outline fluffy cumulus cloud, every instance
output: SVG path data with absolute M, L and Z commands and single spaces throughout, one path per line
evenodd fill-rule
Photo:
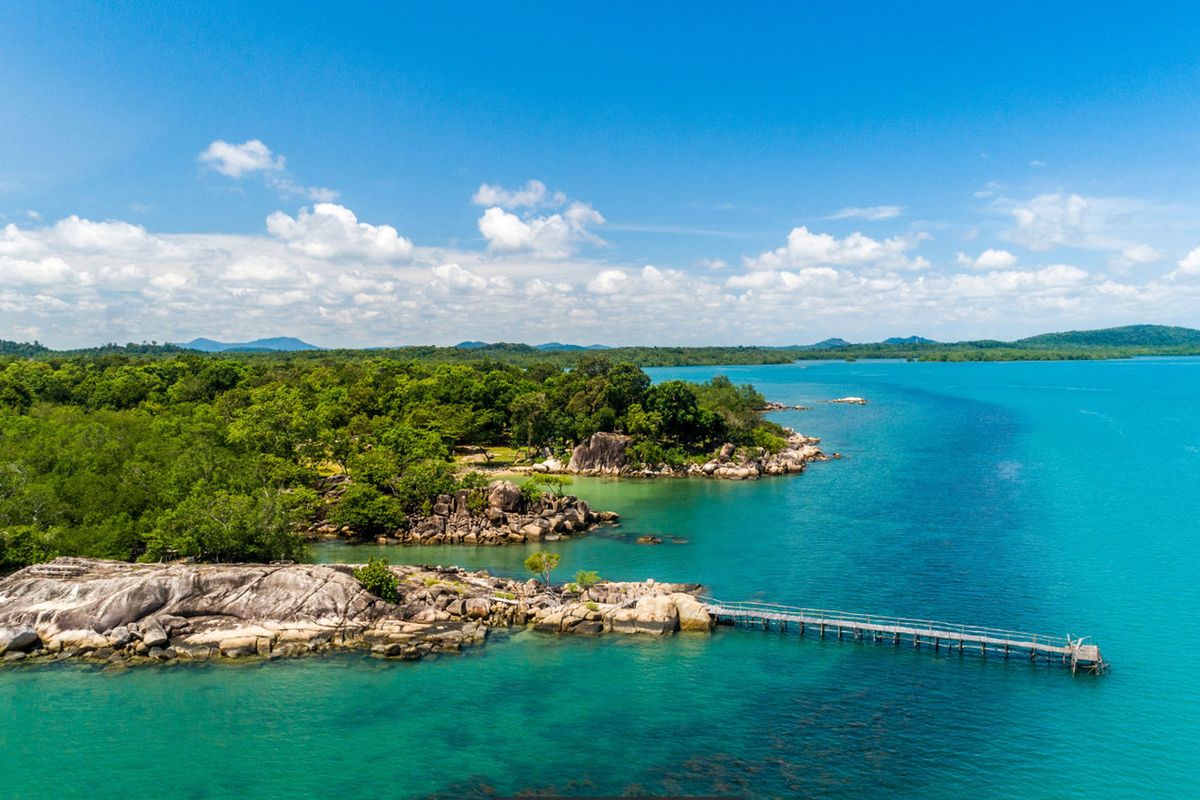
M 337 198 L 338 192 L 328 188 L 302 185 L 286 173 L 286 158 L 281 154 L 276 154 L 260 140 L 253 139 L 239 144 L 232 144 L 223 140 L 214 140 L 199 156 L 199 160 L 213 170 L 232 179 L 238 180 L 250 175 L 260 176 L 265 184 L 279 192 L 281 196 L 290 199 L 301 198 L 319 202 L 328 202 Z
M 737 259 L 736 251 L 680 269 L 663 264 L 623 263 L 609 253 L 577 255 L 604 219 L 590 206 L 562 198 L 534 181 L 515 190 L 483 186 L 475 197 L 484 207 L 478 223 L 487 245 L 474 248 L 419 247 L 383 220 L 362 221 L 350 208 L 330 201 L 269 215 L 263 230 L 253 235 L 158 233 L 130 222 L 69 216 L 52 223 L 7 224 L 0 231 L 0 338 L 27 338 L 32 330 L 58 347 L 112 340 L 184 340 L 200 335 L 241 339 L 264 335 L 299 335 L 321 344 L 357 346 L 458 341 L 465 339 L 626 343 L 797 343 L 839 335 L 860 339 L 912 331 L 939 338 L 997 335 L 1145 319 L 1182 321 L 1200 305 L 1200 248 L 1152 247 L 1124 231 L 1112 252 L 1052 254 L 980 244 L 972 251 L 938 255 L 920 232 L 874 237 L 856 233 L 841 237 L 797 226 L 781 246 Z M 1090 202 L 1074 203 L 1060 200 L 1062 230 L 1089 230 Z M 1139 266 L 1124 273 L 1114 265 L 1117 256 Z
M 905 254 L 928 236 L 924 234 L 878 240 L 858 232 L 839 239 L 829 234 L 812 232 L 804 225 L 790 231 L 785 246 L 744 259 L 746 266 L 752 269 L 774 270 L 828 265 L 864 266 L 868 265 L 891 269 L 922 269 L 930 265 L 923 257 L 910 257 Z
M 271 214 L 267 220 L 267 230 L 291 248 L 314 258 L 327 259 L 360 259 L 372 261 L 397 261 L 409 258 L 413 248 L 412 241 L 399 235 L 396 229 L 389 225 L 374 225 L 359 221 L 350 209 L 334 203 L 318 203 L 310 209 L 304 207 L 293 217 L 281 211 Z
M 487 206 L 477 224 L 490 252 L 498 254 L 527 253 L 542 259 L 562 259 L 577 253 L 583 244 L 603 244 L 602 240 L 592 231 L 593 227 L 605 224 L 605 218 L 586 202 L 569 202 L 562 192 L 549 193 L 543 182 L 531 180 L 515 191 L 484 183 L 471 198 L 475 204 Z M 559 209 L 553 213 L 539 215 L 529 211 L 516 213 L 511 209 L 540 208 Z
M 256 138 L 240 144 L 232 144 L 223 140 L 215 140 L 199 155 L 200 160 L 219 173 L 236 179 L 250 173 L 266 171 L 282 171 L 285 167 L 285 159 L 283 155 L 276 156 L 266 144 Z
M 560 206 L 566 204 L 566 196 L 560 191 L 550 193 L 543 182 L 531 179 L 524 186 L 514 190 L 506 189 L 500 185 L 482 184 L 471 199 L 474 204 L 484 206 L 495 206 L 509 209 L 526 207 L 533 208 L 544 206 Z
M 574 254 L 583 243 L 599 244 L 603 241 L 590 231 L 590 226 L 604 224 L 604 217 L 587 204 L 575 202 L 562 212 L 541 216 L 521 216 L 498 207 L 487 208 L 478 221 L 478 229 L 487 242 L 489 250 L 496 253 L 512 253 L 527 252 L 541 258 L 560 259 Z
M 1006 250 L 988 248 L 974 258 L 962 252 L 956 253 L 956 261 L 959 265 L 975 269 L 986 270 L 1007 269 L 1013 267 L 1017 261 L 1017 256 Z

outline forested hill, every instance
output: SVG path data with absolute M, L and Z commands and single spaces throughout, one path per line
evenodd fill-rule
M 1163 347 L 1200 346 L 1200 330 L 1182 327 L 1153 325 L 1131 325 L 1105 329 L 1049 333 L 1018 340 L 1017 345 L 1036 347 L 1071 347 L 1086 346 L 1109 347 Z
M 758 413 L 765 399 L 752 388 L 717 378 L 702 384 L 667 381 L 656 385 L 636 366 L 595 354 L 575 362 L 570 370 L 542 360 L 525 368 L 488 359 L 464 364 L 432 364 L 375 355 L 321 359 L 188 353 L 133 357 L 125 354 L 0 360 L 0 571 L 61 555 L 155 560 L 183 555 L 213 561 L 290 559 L 304 553 L 296 526 L 315 519 L 321 477 L 346 472 L 353 481 L 331 512 L 337 523 L 366 534 L 396 530 L 409 514 L 427 512 L 437 495 L 480 485 L 481 475 L 456 471 L 451 455 L 462 446 L 506 447 L 536 454 L 548 449 L 559 455 L 597 431 L 620 431 L 632 437 L 630 456 L 641 462 L 681 464 L 726 442 L 779 450 L 783 431 Z

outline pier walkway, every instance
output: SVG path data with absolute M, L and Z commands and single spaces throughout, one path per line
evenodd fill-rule
M 839 640 L 848 637 L 858 641 L 889 642 L 896 646 L 905 643 L 938 651 L 945 648 L 963 653 L 1027 658 L 1030 662 L 1044 661 L 1069 667 L 1074 674 L 1079 668 L 1098 675 L 1107 668 L 1097 645 L 1083 643 L 1087 637 L 1074 638 L 1069 635 L 1049 635 L 924 620 L 795 607 L 754 601 L 727 602 L 701 596 L 700 601 L 718 624 L 752 626 L 769 631 L 773 624 L 777 630 L 815 633 L 821 637 L 836 636 Z

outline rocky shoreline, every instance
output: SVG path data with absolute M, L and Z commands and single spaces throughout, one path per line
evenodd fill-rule
M 587 502 L 573 496 L 556 496 L 546 493 L 534 498 L 527 498 L 516 485 L 508 481 L 496 481 L 485 488 L 461 490 L 451 495 L 439 495 L 428 513 L 411 517 L 405 527 L 375 539 L 378 544 L 430 545 L 435 544 L 492 545 L 560 540 L 583 534 L 602 526 L 615 524 L 620 518 L 616 512 L 592 510 Z M 308 537 L 318 539 L 356 538 L 354 530 L 319 521 L 307 529 Z M 341 484 L 330 487 L 325 493 L 325 501 L 330 504 L 338 499 Z
M 675 466 L 665 464 L 649 466 L 635 464 L 628 459 L 627 450 L 632 440 L 623 434 L 602 432 L 594 434 L 585 442 L 574 449 L 569 463 L 564 466 L 551 458 L 532 469 L 541 472 L 563 472 L 576 475 L 618 477 L 698 477 L 737 480 L 752 480 L 767 476 L 796 474 L 804 471 L 808 463 L 838 458 L 838 454 L 828 455 L 819 448 L 820 439 L 789 431 L 785 445 L 779 452 L 771 453 L 760 447 L 739 447 L 727 442 L 706 462 Z
M 380 658 L 410 660 L 484 644 L 491 630 L 530 626 L 539 631 L 580 635 L 632 634 L 669 635 L 679 631 L 709 631 L 714 623 L 697 597 L 699 585 L 646 582 L 602 582 L 585 589 L 570 584 L 550 589 L 533 581 L 517 581 L 454 567 L 392 566 L 398 581 L 398 603 L 389 603 L 367 592 L 353 576 L 350 565 L 274 564 L 144 564 L 60 557 L 52 562 L 27 567 L 0 580 L 0 664 L 18 664 L 78 660 L 114 667 L 206 661 L 263 660 L 332 652 L 364 652 Z

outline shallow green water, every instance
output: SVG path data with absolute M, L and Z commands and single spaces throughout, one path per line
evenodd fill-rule
M 704 378 L 718 371 L 755 384 L 771 399 L 814 406 L 774 416 L 846 455 L 799 476 L 748 483 L 579 481 L 574 491 L 624 515 L 622 527 L 559 545 L 565 574 L 588 567 L 608 577 L 703 581 L 722 599 L 752 598 L 1094 636 L 1114 669 L 1100 680 L 1022 663 L 740 631 L 654 641 L 635 639 L 568 640 L 528 633 L 496 638 L 476 653 L 419 664 L 382 664 L 354 656 L 259 666 L 133 670 L 114 676 L 72 667 L 0 672 L 0 794 L 16 797 L 138 795 L 170 790 L 185 797 L 397 796 L 485 796 L 533 789 L 580 795 L 636 791 L 791 796 L 1179 797 L 1192 795 L 1200 770 L 1200 682 L 1186 646 L 1200 616 L 1200 359 L 1125 362 L 1025 364 L 828 363 L 777 367 L 657 370 L 654 377 Z M 391 560 L 459 564 L 517 575 L 527 548 L 388 548 Z M 684 544 L 636 545 L 642 532 L 684 538 Z M 818 403 L 848 393 L 870 398 L 865 408 Z M 365 551 L 326 548 L 325 560 L 359 560 Z

